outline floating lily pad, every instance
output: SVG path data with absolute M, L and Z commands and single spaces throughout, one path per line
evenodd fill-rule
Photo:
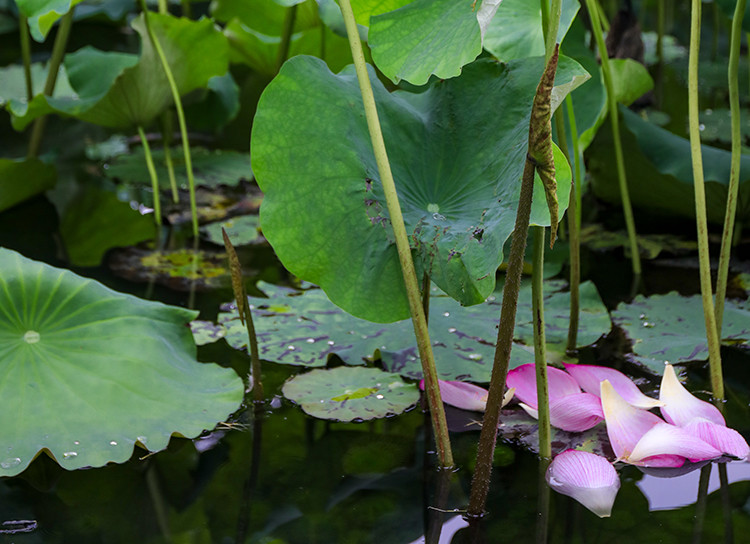
M 209 321 L 201 320 L 194 320 L 190 322 L 190 328 L 197 346 L 209 344 L 215 342 L 224 337 L 226 333 L 226 329 L 222 326 Z
M 262 358 L 281 363 L 308 366 L 325 366 L 330 355 L 335 354 L 350 365 L 362 364 L 380 355 L 387 370 L 415 379 L 421 378 L 422 373 L 411 322 L 407 320 L 389 324 L 374 323 L 351 316 L 331 303 L 320 289 L 312 289 L 301 292 L 260 282 L 258 286 L 269 298 L 249 297 Z M 464 308 L 452 299 L 436 292 L 431 299 L 429 328 L 440 379 L 460 379 L 482 382 L 489 382 L 497 332 L 496 326 L 500 313 L 500 292 L 494 295 L 484 304 Z M 545 312 L 550 359 L 562 355 L 567 337 L 569 294 L 565 292 L 554 292 L 554 287 L 561 287 L 561 282 L 549 282 L 545 297 Z M 581 284 L 581 318 L 578 338 L 582 346 L 591 343 L 611 329 L 608 315 L 591 281 Z M 524 284 L 519 300 L 516 334 L 511 359 L 511 367 L 533 361 L 530 284 Z M 244 348 L 247 341 L 246 331 L 235 310 L 219 313 L 219 322 L 227 328 L 226 341 L 236 349 Z
M 154 452 L 165 448 L 172 434 L 193 437 L 224 419 L 238 407 L 243 397 L 243 383 L 232 370 L 196 362 L 194 342 L 186 325 L 198 312 L 139 299 L 111 290 L 94 281 L 25 258 L 12 251 L 0 248 L 0 395 L 3 412 L 12 416 L 0 420 L 0 476 L 12 476 L 22 472 L 39 452 L 45 451 L 67 470 L 129 460 L 136 443 Z
M 195 251 L 188 249 L 168 251 L 152 251 L 135 248 L 128 248 L 123 250 L 113 252 L 108 261 L 108 265 L 114 273 L 131 281 L 144 282 L 154 281 L 175 290 L 186 291 L 194 289 L 204 290 L 225 285 L 229 282 L 229 272 L 226 265 L 226 254 L 217 252 Z
M 265 195 L 261 213 L 262 231 L 287 269 L 302 278 L 320 285 L 334 302 L 358 317 L 383 322 L 407 318 L 409 312 L 390 221 L 366 123 L 357 79 L 351 67 L 333 75 L 319 59 L 302 56 L 290 59 L 262 95 L 253 126 L 252 141 L 253 170 Z M 545 60 L 537 57 L 502 64 L 484 58 L 464 67 L 462 77 L 436 82 L 421 93 L 388 92 L 373 74 L 371 78 L 419 278 L 426 270 L 441 289 L 466 305 L 479 303 L 492 293 L 504 243 L 513 229 L 523 166 L 527 150 L 530 107 Z M 587 75 L 570 59 L 561 58 L 556 81 L 560 100 L 571 84 Z M 567 208 L 570 178 L 569 165 L 558 149 L 555 160 L 560 210 Z M 541 182 L 537 182 L 539 198 L 535 195 L 531 223 L 549 225 L 549 218 Z
M 221 222 L 214 223 L 204 226 L 201 230 L 207 240 L 218 245 L 224 245 L 222 234 L 222 229 L 224 229 L 233 245 L 238 246 L 262 242 L 265 240 L 261 235 L 259 231 L 259 220 L 258 216 L 252 215 L 244 215 Z
M 204 148 L 191 148 L 191 154 L 194 177 L 196 185 L 211 187 L 222 185 L 236 186 L 241 180 L 249 180 L 253 178 L 249 154 L 226 150 L 208 150 Z M 150 185 L 151 181 L 147 168 L 142 147 L 138 147 L 134 153 L 119 156 L 103 171 L 107 176 L 125 182 Z M 182 147 L 173 147 L 171 153 L 175 176 L 179 187 L 187 190 L 188 184 Z M 155 149 L 152 154 L 161 188 L 166 190 L 170 187 L 163 149 Z
M 400 414 L 416 404 L 419 398 L 419 391 L 416 385 L 406 383 L 398 375 L 371 368 L 338 367 L 334 369 L 318 369 L 293 377 L 284 384 L 282 391 L 285 397 L 300 405 L 306 413 L 318 418 L 349 422 L 375 419 Z
M 612 314 L 613 322 L 624 329 L 627 335 L 633 341 L 633 351 L 636 356 L 643 358 L 649 369 L 661 374 L 665 362 L 676 363 L 697 360 L 704 360 L 708 358 L 708 352 L 701 296 L 685 297 L 673 292 L 665 295 L 638 296 L 629 304 L 621 303 Z M 731 300 L 726 300 L 722 330 L 722 343 L 729 345 L 747 344 L 750 340 L 750 312 L 745 305 L 740 305 Z

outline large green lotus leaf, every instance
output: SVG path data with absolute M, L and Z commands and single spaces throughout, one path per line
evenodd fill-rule
M 229 150 L 211 150 L 191 147 L 191 155 L 195 182 L 197 186 L 216 187 L 221 185 L 236 186 L 242 179 L 249 180 L 253 177 L 248 154 Z M 111 162 L 104 171 L 107 177 L 130 183 L 150 185 L 151 181 L 147 168 L 142 147 L 138 147 L 133 153 L 121 155 Z M 173 147 L 171 151 L 175 177 L 179 186 L 184 189 L 188 189 L 188 183 L 184 160 L 184 155 L 181 147 Z M 161 188 L 165 189 L 169 188 L 169 179 L 163 149 L 152 150 L 152 156 Z
M 660 363 L 648 367 L 661 373 L 665 362 L 675 363 L 707 359 L 708 353 L 704 317 L 701 297 L 697 295 L 688 298 L 673 292 L 665 295 L 637 296 L 630 304 L 622 303 L 612 313 L 613 322 L 624 329 L 627 335 L 633 341 L 633 351 L 637 356 Z M 745 304 L 738 304 L 731 300 L 726 300 L 722 330 L 722 343 L 729 345 L 747 344 L 750 340 L 750 311 Z
M 4 412 L 11 415 L 0 422 L 0 476 L 13 476 L 23 471 L 37 454 L 45 450 L 67 470 L 128 460 L 137 443 L 153 452 L 165 448 L 172 434 L 192 437 L 213 426 L 238 408 L 243 396 L 243 383 L 232 370 L 196 361 L 194 344 L 187 323 L 197 312 L 140 299 L 111 290 L 94 281 L 27 259 L 12 251 L 0 248 L 0 395 Z
M 289 60 L 261 97 L 252 132 L 252 169 L 265 196 L 261 212 L 262 231 L 286 267 L 299 277 L 323 286 L 331 300 L 356 316 L 384 323 L 409 316 L 400 267 L 354 70 L 349 68 L 334 76 L 319 59 L 301 56 Z M 496 269 L 502 261 L 502 249 L 513 228 L 527 146 L 530 109 L 543 64 L 542 57 L 503 64 L 483 59 L 465 67 L 463 77 L 436 82 L 421 93 L 387 92 L 372 73 L 371 77 L 388 152 L 419 276 L 428 269 L 435 284 L 465 305 L 481 303 L 494 289 Z M 561 154 L 556 155 L 559 206 L 566 209 L 571 171 Z M 555 83 L 561 86 L 583 76 L 579 65 L 563 58 Z M 534 222 L 550 224 L 544 198 L 535 199 Z
M 83 0 L 16 0 L 16 4 L 20 12 L 28 18 L 28 24 L 31 35 L 37 42 L 43 42 L 53 25 L 72 8 Z
M 52 188 L 55 184 L 57 176 L 55 167 L 33 158 L 16 160 L 2 158 L 0 162 L 0 212 L 13 206 L 29 198 Z
M 65 209 L 61 217 L 60 234 L 70 263 L 75 266 L 96 266 L 100 265 L 106 252 L 111 248 L 130 246 L 155 237 L 155 225 L 153 215 L 144 215 L 133 209 L 129 203 L 121 201 L 114 192 L 93 184 L 81 188 Z
M 245 25 L 238 19 L 234 19 L 227 24 L 224 32 L 231 46 L 231 62 L 245 64 L 260 74 L 273 77 L 277 72 L 278 53 L 281 42 L 281 35 L 268 35 Z M 289 47 L 289 58 L 302 54 L 320 56 L 323 44 L 321 42 L 323 36 L 325 47 L 324 59 L 332 70 L 339 70 L 351 61 L 351 54 L 347 40 L 324 27 L 318 26 L 296 32 L 292 35 Z
M 281 36 L 284 23 L 287 12 L 287 8 L 273 1 L 263 0 L 213 0 L 211 4 L 211 15 L 215 20 L 227 23 L 235 19 L 239 20 L 245 25 L 267 35 L 274 36 Z M 315 0 L 308 0 L 298 4 L 295 19 L 294 27 L 297 32 L 319 26 L 318 6 Z
M 368 40 L 374 62 L 383 73 L 397 84 L 403 79 L 415 85 L 424 85 L 432 74 L 443 79 L 458 76 L 463 66 L 473 61 L 482 52 L 482 40 L 479 23 L 471 2 L 448 0 L 416 0 L 401 8 L 371 18 Z
M 317 418 L 348 422 L 370 420 L 400 414 L 416 404 L 420 395 L 416 385 L 404 382 L 399 375 L 385 372 L 374 368 L 339 367 L 332 369 L 318 369 L 293 377 L 285 383 L 282 389 L 284 396 L 298 404 L 306 413 Z
M 351 3 L 357 24 L 367 27 L 370 27 L 370 18 L 378 15 L 396 10 L 405 6 L 414 0 L 352 0 Z
M 501 60 L 506 61 L 519 58 L 544 55 L 545 51 L 540 2 L 525 0 L 503 0 L 490 24 L 484 37 L 483 45 L 485 49 Z M 562 43 L 580 7 L 578 0 L 563 0 L 560 23 L 557 36 L 557 42 Z
M 649 122 L 625 108 L 620 108 L 625 130 L 621 130 L 624 150 L 628 159 L 626 163 L 630 196 L 634 205 L 649 210 L 687 217 L 695 217 L 694 193 L 689 141 Z M 708 221 L 723 225 L 730 170 L 731 152 L 702 144 L 702 149 Z M 593 175 L 593 187 L 597 195 L 608 201 L 619 202 L 619 191 L 616 178 L 611 168 L 611 135 L 605 130 L 599 137 L 589 156 L 589 168 Z M 750 221 L 750 201 L 747 197 L 750 186 L 750 155 L 743 155 L 741 160 L 740 183 L 740 197 L 738 201 L 737 220 L 743 223 Z
M 305 366 L 325 366 L 329 356 L 334 354 L 350 365 L 361 364 L 380 355 L 388 370 L 413 378 L 421 378 L 421 366 L 410 319 L 390 324 L 377 324 L 351 316 L 330 302 L 321 289 L 298 291 L 259 282 L 259 287 L 269 298 L 250 298 L 261 358 L 281 363 Z M 435 289 L 431 298 L 429 328 L 439 374 L 442 379 L 464 379 L 479 382 L 489 382 L 500 311 L 501 292 L 495 293 L 483 304 L 465 308 Z M 545 294 L 545 317 L 547 321 L 547 339 L 551 358 L 562 354 L 567 337 L 569 310 L 569 293 L 560 291 L 561 282 L 548 282 Z M 611 325 L 607 311 L 591 281 L 581 284 L 581 317 L 578 340 L 581 345 L 590 344 L 609 331 Z M 533 340 L 530 284 L 524 284 L 520 296 L 514 344 L 511 361 L 513 367 L 533 361 Z M 226 340 L 234 349 L 243 349 L 247 343 L 246 327 L 240 322 L 236 309 L 219 313 L 219 321 L 227 329 Z
M 64 63 L 71 85 L 78 95 L 73 97 L 49 98 L 39 94 L 28 104 L 15 100 L 10 103 L 14 129 L 21 130 L 36 117 L 50 113 L 73 117 L 102 126 L 117 128 L 147 125 L 172 104 L 172 95 L 163 68 L 147 36 L 142 15 L 133 22 L 133 28 L 141 35 L 142 47 L 140 58 L 129 54 L 100 51 L 88 46 L 66 56 Z M 226 39 L 209 18 L 196 21 L 164 15 L 149 14 L 151 25 L 162 47 L 175 79 L 180 95 L 205 86 L 212 77 L 226 74 L 228 67 L 228 45 Z

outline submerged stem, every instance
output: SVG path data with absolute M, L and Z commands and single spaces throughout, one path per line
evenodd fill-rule
M 692 0 L 689 58 L 688 93 L 689 117 L 689 134 L 693 172 L 700 271 L 700 281 L 708 348 L 712 390 L 714 399 L 721 400 L 724 396 L 719 340 L 712 296 L 712 287 L 709 254 L 707 218 L 699 122 L 698 69 L 700 41 L 701 0 Z
M 378 117 L 376 105 L 350 0 L 341 0 L 340 5 L 345 22 L 362 98 L 370 136 L 386 200 L 389 215 L 394 234 L 419 351 L 425 383 L 425 391 L 427 395 L 437 447 L 440 464 L 444 467 L 450 467 L 454 465 L 447 425 L 440 393 L 436 368 L 425 317 L 421 301 L 421 296 L 407 235 Z
M 739 60 L 742 35 L 742 21 L 747 0 L 738 0 L 736 6 L 731 30 L 729 59 L 728 64 L 728 84 L 731 119 L 731 166 L 725 216 L 716 286 L 715 309 L 716 330 L 721 339 L 721 333 L 730 259 L 733 242 L 739 186 L 742 138 L 740 120 L 740 107 L 738 83 Z
M 145 26 L 150 40 L 164 71 L 171 91 L 177 114 L 182 140 L 184 157 L 187 174 L 190 197 L 190 202 L 193 232 L 194 237 L 198 238 L 198 223 L 194 176 L 186 123 L 180 95 L 172 72 L 165 55 L 163 49 L 154 32 L 150 24 L 149 17 L 149 12 L 145 0 L 140 0 L 143 13 Z
M 43 93 L 46 96 L 52 96 L 54 91 L 58 74 L 64 55 L 73 19 L 73 13 L 75 8 L 73 6 L 60 20 L 50 59 L 47 66 L 48 70 Z M 37 156 L 40 148 L 47 117 L 43 116 L 35 120 L 32 130 L 27 156 L 32 158 Z
M 630 247 L 633 275 L 641 276 L 641 265 L 634 220 L 626 176 L 622 146 L 620 136 L 618 107 L 614 92 L 614 88 L 607 50 L 602 32 L 602 23 L 599 16 L 600 12 L 596 0 L 585 0 L 591 20 L 592 32 L 595 38 L 600 56 L 602 73 L 607 95 L 608 108 L 611 125 L 619 187 Z

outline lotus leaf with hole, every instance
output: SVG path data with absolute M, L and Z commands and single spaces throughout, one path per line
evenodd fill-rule
M 237 409 L 243 397 L 243 383 L 232 370 L 196 361 L 194 344 L 187 323 L 197 312 L 140 299 L 111 290 L 94 281 L 29 259 L 0 247 L 0 403 L 6 415 L 0 423 L 0 476 L 11 476 L 22 472 L 41 451 L 47 453 L 66 469 L 102 466 L 109 462 L 124 462 L 132 456 L 136 444 L 153 452 L 165 448 L 172 434 L 193 438 Z
M 287 269 L 304 279 L 321 285 L 333 302 L 356 316 L 379 322 L 400 320 L 410 315 L 393 235 L 366 124 L 357 80 L 351 67 L 333 75 L 319 59 L 301 56 L 289 60 L 261 97 L 252 130 L 252 168 L 265 195 L 261 211 L 262 231 Z M 530 106 L 543 66 L 543 57 L 501 64 L 484 58 L 465 67 L 461 77 L 436 82 L 418 94 L 404 91 L 389 92 L 371 75 L 384 136 L 419 277 L 427 272 L 439 287 L 463 304 L 479 304 L 492 293 L 504 243 L 513 229 L 528 139 Z M 572 89 L 566 86 L 585 80 L 586 74 L 575 62 L 562 57 L 556 80 L 560 100 Z M 571 169 L 558 149 L 555 160 L 560 210 L 567 208 Z M 531 224 L 550 224 L 541 182 L 536 184 Z

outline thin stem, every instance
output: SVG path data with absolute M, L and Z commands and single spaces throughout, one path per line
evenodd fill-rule
M 341 0 L 340 5 L 345 22 L 362 98 L 374 153 L 387 203 L 388 211 L 395 238 L 421 361 L 429 407 L 441 466 L 450 467 L 454 465 L 446 419 L 440 393 L 436 368 L 428 331 L 426 318 L 422 308 L 420 292 L 407 235 L 392 173 L 390 167 L 379 121 L 373 92 L 371 86 L 354 16 L 349 0 Z
M 735 9 L 731 30 L 728 75 L 728 83 L 731 120 L 731 165 L 725 217 L 716 286 L 715 307 L 715 316 L 717 333 L 721 339 L 721 333 L 730 259 L 736 219 L 736 211 L 738 196 L 742 141 L 740 119 L 740 107 L 738 83 L 739 60 L 742 35 L 742 20 L 747 0 L 738 0 Z
M 536 528 L 536 544 L 547 544 L 548 540 L 548 534 L 551 490 L 546 480 L 546 473 L 551 460 L 542 457 L 539 461 L 538 474 L 538 499 L 537 510 L 538 514 Z
M 698 71 L 700 40 L 701 0 L 691 0 L 691 22 L 689 56 L 688 95 L 689 117 L 689 132 L 693 172 L 700 271 L 701 290 L 708 347 L 712 390 L 714 399 L 721 400 L 724 396 L 719 340 L 712 296 L 712 287 L 709 254 L 707 219 L 699 122 Z
M 50 59 L 47 66 L 48 70 L 47 76 L 43 92 L 45 96 L 52 96 L 55 88 L 57 76 L 63 59 L 73 19 L 74 6 L 69 12 L 62 17 L 59 24 Z M 37 157 L 46 124 L 46 115 L 35 120 L 32 130 L 27 156 L 30 157 Z
M 486 409 L 480 435 L 467 515 L 473 520 L 478 520 L 483 516 L 487 495 L 489 491 L 492 463 L 496 441 L 506 378 L 508 372 L 516 314 L 518 296 L 522 274 L 533 192 L 534 174 L 534 165 L 526 159 L 521 185 L 521 189 L 503 290 L 503 297 L 492 371 Z
M 149 144 L 145 133 L 142 127 L 138 126 L 137 128 L 139 136 L 141 140 L 144 152 L 144 157 L 152 185 L 154 208 L 154 218 L 158 229 L 161 224 L 161 216 L 160 197 L 159 182 Z
M 164 154 L 165 165 L 167 169 L 173 201 L 175 203 L 179 203 L 179 196 L 172 158 L 171 151 L 172 125 L 172 119 L 171 110 L 167 110 L 161 115 L 162 127 L 162 143 Z
M 734 543 L 734 538 L 732 514 L 731 499 L 729 488 L 729 484 L 726 463 L 718 463 L 718 469 L 720 484 L 720 491 L 724 523 L 724 539 L 725 543 L 730 544 Z
M 627 182 L 619 126 L 619 117 L 616 99 L 614 93 L 614 88 L 607 50 L 602 32 L 602 24 L 599 16 L 600 12 L 596 0 L 585 0 L 591 19 L 592 32 L 596 40 L 601 60 L 602 73 L 607 95 L 608 108 L 612 131 L 619 187 L 630 247 L 632 269 L 635 276 L 641 276 L 641 265 L 634 220 Z
M 695 509 L 693 535 L 692 544 L 700 544 L 702 537 L 706 511 L 708 486 L 712 467 L 710 463 L 702 468 L 700 474 L 699 485 Z
M 551 459 L 549 400 L 547 374 L 546 341 L 544 314 L 543 265 L 544 259 L 545 231 L 543 227 L 535 226 L 531 227 L 533 234 L 532 302 L 534 351 L 536 374 L 538 413 L 538 426 L 539 456 L 543 459 Z
M 181 2 L 182 16 L 189 19 L 192 17 L 192 10 L 191 1 L 189 0 L 181 0 Z
M 297 3 L 287 8 L 285 15 L 282 31 L 282 34 L 277 59 L 277 72 L 288 58 L 290 47 L 297 11 Z
M 158 13 L 164 15 L 168 14 L 168 9 L 167 0 L 158 0 Z
M 573 154 L 573 186 L 572 188 L 575 192 L 576 199 L 575 206 L 576 204 L 575 214 L 577 230 L 580 232 L 581 227 L 582 209 L 582 189 L 581 156 L 577 126 L 573 102 L 570 93 L 565 100 L 567 117 L 569 122 L 572 140 Z
M 177 114 L 182 140 L 185 165 L 187 173 L 192 219 L 193 233 L 194 237 L 198 238 L 198 223 L 194 176 L 186 123 L 180 95 L 172 72 L 170 68 L 162 47 L 155 34 L 150 24 L 149 17 L 149 12 L 145 0 L 140 0 L 144 18 L 144 21 L 148 36 L 161 63 L 171 91 Z
M 656 48 L 657 62 L 655 82 L 655 90 L 657 106 L 661 107 L 663 99 L 663 76 L 664 68 L 663 39 L 665 32 L 666 15 L 665 14 L 666 9 L 665 0 L 657 0 L 657 37 Z
M 33 99 L 33 83 L 31 71 L 31 53 L 30 38 L 28 24 L 28 20 L 26 16 L 19 13 L 19 23 L 20 43 L 22 55 L 27 96 L 27 100 L 30 101 Z
M 429 324 L 430 293 L 431 280 L 429 273 L 425 272 L 423 276 L 421 297 L 422 295 L 422 304 L 423 310 L 425 317 L 426 322 Z
M 578 222 L 579 211 L 578 213 L 576 184 L 574 180 L 571 186 L 567 215 L 569 232 L 570 286 L 570 298 L 569 325 L 566 349 L 567 353 L 572 353 L 577 345 L 577 337 L 580 307 L 580 234 Z M 569 164 L 570 159 L 566 136 L 562 110 L 555 111 L 555 123 L 558 142 Z M 574 142 L 574 153 L 576 153 L 577 139 L 575 132 L 575 125 L 571 129 Z M 572 109 L 572 104 L 568 103 L 569 108 L 568 112 L 569 116 Z

